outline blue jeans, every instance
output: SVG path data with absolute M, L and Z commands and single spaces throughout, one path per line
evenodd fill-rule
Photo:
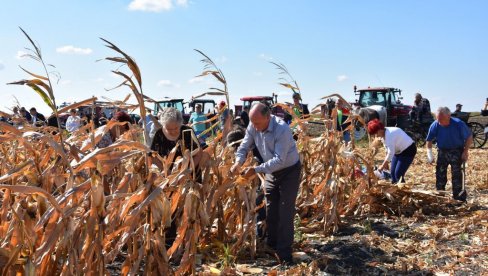
M 391 166 L 391 173 L 392 183 L 398 183 L 402 178 L 402 183 L 406 183 L 404 178 L 405 174 L 409 167 L 412 163 L 414 159 L 415 155 L 411 156 L 406 156 L 394 155 L 392 159 Z

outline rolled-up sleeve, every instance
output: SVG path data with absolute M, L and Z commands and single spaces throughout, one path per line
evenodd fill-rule
M 287 130 L 281 130 L 275 137 L 276 141 L 275 144 L 274 153 L 273 157 L 269 160 L 256 167 L 255 170 L 258 173 L 264 173 L 269 174 L 285 168 L 287 166 L 286 162 L 288 153 L 290 149 L 291 145 L 290 136 L 283 132 Z
M 246 130 L 246 133 L 244 138 L 236 153 L 236 162 L 242 165 L 245 161 L 247 156 L 247 154 L 251 148 L 254 144 L 254 135 L 255 135 L 254 131 L 251 126 L 250 124 Z

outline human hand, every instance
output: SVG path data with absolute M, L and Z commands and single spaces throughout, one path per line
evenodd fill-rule
M 249 167 L 251 168 L 248 168 L 243 172 L 240 174 L 245 178 L 249 178 L 256 174 L 255 169 L 253 167 Z
M 240 164 L 236 162 L 230 169 L 229 173 L 232 175 L 235 175 L 240 173 L 241 167 L 240 169 Z

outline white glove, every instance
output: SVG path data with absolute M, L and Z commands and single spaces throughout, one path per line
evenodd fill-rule
M 375 170 L 374 173 L 377 178 L 381 180 L 385 178 L 384 173 L 379 171 L 380 170 Z
M 427 151 L 427 159 L 429 164 L 433 163 L 434 159 L 433 152 L 432 153 L 432 148 L 428 148 Z

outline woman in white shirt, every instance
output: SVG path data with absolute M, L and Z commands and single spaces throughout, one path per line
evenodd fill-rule
M 415 142 L 401 129 L 396 127 L 385 127 L 377 118 L 368 123 L 368 134 L 381 138 L 386 148 L 387 154 L 383 163 L 378 169 L 381 171 L 388 168 L 388 163 L 391 162 L 391 171 L 392 183 L 394 184 L 400 181 L 405 182 L 404 176 L 409 167 L 412 163 L 415 157 L 417 150 Z
M 66 130 L 71 133 L 79 129 L 81 125 L 81 120 L 79 116 L 77 115 L 76 110 L 77 109 L 71 109 L 70 111 L 70 115 L 67 120 L 66 123 Z

